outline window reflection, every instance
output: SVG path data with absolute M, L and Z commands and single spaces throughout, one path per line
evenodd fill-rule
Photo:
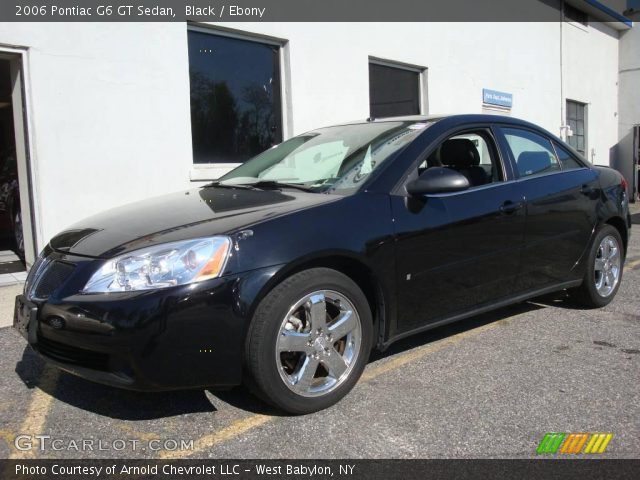
M 240 163 L 282 141 L 279 66 L 279 50 L 277 46 L 194 31 L 188 33 L 192 139 L 193 145 L 194 163 Z

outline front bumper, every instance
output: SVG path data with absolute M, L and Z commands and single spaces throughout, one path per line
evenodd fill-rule
M 32 348 L 45 360 L 68 372 L 93 381 L 118 387 L 139 390 L 167 390 L 208 387 L 227 387 L 240 384 L 242 376 L 242 353 L 252 304 L 262 286 L 271 278 L 274 269 L 268 268 L 215 279 L 196 284 L 151 291 L 83 295 L 67 293 L 80 290 L 74 284 L 74 276 L 45 301 L 30 300 L 21 295 L 16 300 L 14 327 L 23 334 Z M 83 283 L 83 274 L 79 272 L 77 281 Z M 77 265 L 87 260 L 74 258 Z

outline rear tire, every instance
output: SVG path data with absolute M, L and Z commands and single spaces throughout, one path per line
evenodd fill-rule
M 587 261 L 586 273 L 581 286 L 569 290 L 570 297 L 577 303 L 588 308 L 599 308 L 607 305 L 613 300 L 619 288 L 622 278 L 624 263 L 624 249 L 622 239 L 617 229 L 610 225 L 605 225 L 596 233 Z
M 371 350 L 372 334 L 372 317 L 367 299 L 357 284 L 344 274 L 327 268 L 313 268 L 293 275 L 274 288 L 259 304 L 252 319 L 245 345 L 246 384 L 259 398 L 291 414 L 306 414 L 324 409 L 336 403 L 351 390 L 364 370 Z

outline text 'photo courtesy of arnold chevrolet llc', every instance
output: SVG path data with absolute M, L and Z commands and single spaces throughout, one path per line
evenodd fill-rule
M 634 478 L 640 468 L 640 225 L 640 0 L 537 0 L 472 2 L 354 0 L 245 2 L 165 1 L 110 2 L 58 0 L 0 6 L 0 478 L 183 478 L 242 477 L 386 479 L 441 478 Z

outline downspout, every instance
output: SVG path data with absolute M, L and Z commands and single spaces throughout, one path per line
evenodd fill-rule
M 560 57 L 560 99 L 561 107 L 560 112 L 561 116 L 560 127 L 560 137 L 563 141 L 567 140 L 566 132 L 567 128 L 565 120 L 566 117 L 565 112 L 566 106 L 566 102 L 564 99 L 564 92 L 563 69 L 563 30 L 564 8 L 564 2 L 560 2 L 560 25 L 559 29 L 560 37 L 559 41 L 560 43 L 559 47 Z

